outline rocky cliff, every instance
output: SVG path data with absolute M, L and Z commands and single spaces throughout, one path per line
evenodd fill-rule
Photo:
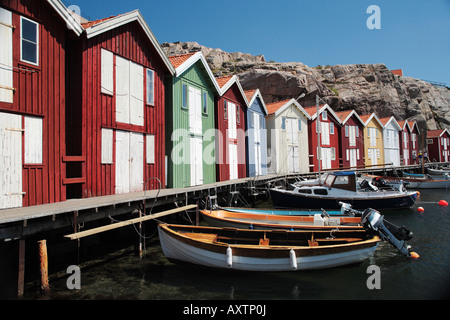
M 308 67 L 300 62 L 282 63 L 265 61 L 264 56 L 255 56 L 243 53 L 229 53 L 219 49 L 207 48 L 195 42 L 162 43 L 163 50 L 170 55 L 202 51 L 215 76 L 237 74 L 245 90 L 259 88 L 264 97 L 266 103 L 274 102 L 289 98 L 298 98 L 302 93 L 306 95 L 298 101 L 304 106 L 314 105 L 316 93 L 336 111 L 353 109 L 360 114 L 364 114 L 374 112 L 381 117 L 394 115 L 398 120 L 416 120 L 421 129 L 426 128 L 430 130 L 444 128 L 450 129 L 450 93 L 448 88 L 436 87 L 426 82 L 413 78 L 395 75 L 383 64 L 363 64 Z

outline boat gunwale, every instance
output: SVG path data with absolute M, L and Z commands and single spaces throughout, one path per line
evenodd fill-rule
M 367 248 L 377 246 L 381 239 L 377 236 L 372 236 L 368 239 L 341 244 L 313 246 L 279 245 L 255 245 L 231 244 L 223 242 L 203 241 L 200 239 L 195 239 L 188 236 L 188 232 L 184 233 L 170 229 L 172 226 L 179 227 L 179 225 L 173 225 L 162 223 L 158 225 L 160 229 L 168 235 L 176 240 L 199 249 L 224 254 L 229 246 L 235 255 L 245 257 L 251 257 L 271 259 L 272 258 L 284 258 L 289 257 L 289 252 L 293 249 L 298 257 L 317 256 L 329 254 L 334 254 Z M 244 231 L 272 232 L 274 231 L 254 230 L 243 230 Z M 318 232 L 316 231 L 281 231 L 284 232 Z M 195 228 L 216 229 L 224 229 L 213 227 L 200 227 Z M 236 228 L 227 228 L 232 229 L 241 230 Z M 360 232 L 358 229 L 354 232 Z
M 339 219 L 341 224 L 337 225 L 323 225 L 306 224 L 307 222 L 312 223 L 314 222 L 314 216 L 286 215 L 241 213 L 250 219 L 253 218 L 261 218 L 260 220 L 244 221 L 232 216 L 241 214 L 226 210 L 200 210 L 201 214 L 210 219 L 217 221 L 222 221 L 226 223 L 234 223 L 242 225 L 251 225 L 260 227 L 283 228 L 304 228 L 314 230 L 343 228 L 344 229 L 356 229 L 362 228 L 361 223 L 361 217 L 341 216 L 331 216 L 332 219 Z M 226 215 L 224 217 L 217 214 L 221 212 L 222 212 Z M 282 223 L 273 223 L 273 221 L 279 221 Z M 263 216 L 267 219 L 260 217 L 257 216 Z M 291 224 L 288 222 L 294 222 Z

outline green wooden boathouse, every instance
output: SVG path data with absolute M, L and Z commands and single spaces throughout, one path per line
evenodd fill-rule
M 220 89 L 202 53 L 198 52 L 182 55 L 170 56 L 169 58 L 176 70 L 175 75 L 167 80 L 166 89 L 166 122 L 165 126 L 166 134 L 167 188 L 180 188 L 212 183 L 216 182 L 215 155 L 215 119 L 214 103 L 215 95 L 220 95 Z

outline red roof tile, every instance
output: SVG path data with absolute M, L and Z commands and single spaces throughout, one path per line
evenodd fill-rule
M 383 118 L 379 118 L 380 122 L 384 125 L 388 124 L 386 123 L 393 117 L 385 117 Z
M 305 108 L 304 108 L 307 113 L 311 116 L 312 116 L 316 115 L 317 111 L 317 106 L 313 106 Z M 319 105 L 319 113 L 321 108 L 322 109 L 324 105 Z
M 111 16 L 107 18 L 100 19 L 81 24 L 84 29 L 87 29 L 95 25 L 108 20 L 114 18 L 118 16 L 116 14 L 115 16 Z
M 267 104 L 266 107 L 269 115 L 272 114 L 273 114 L 283 106 L 289 101 L 292 99 L 287 99 L 285 100 L 284 100 L 272 103 Z
M 431 130 L 427 132 L 427 137 L 429 138 L 433 138 L 438 137 L 442 134 L 445 129 L 439 129 L 437 130 Z
M 168 57 L 170 61 L 175 68 L 177 68 L 185 62 L 197 52 L 193 52 L 195 53 L 184 54 L 171 56 Z
M 341 121 L 344 121 L 347 117 L 353 110 L 349 110 L 345 111 L 335 112 L 338 117 L 339 117 Z
M 360 118 L 364 121 L 362 122 L 366 123 L 368 119 L 372 116 L 373 113 L 370 114 L 360 115 Z
M 249 103 L 255 93 L 257 91 L 255 90 L 248 90 L 244 91 L 244 93 L 246 96 Z
M 220 88 L 221 88 L 227 84 L 229 80 L 234 76 L 230 75 L 229 76 L 217 77 L 216 80 Z

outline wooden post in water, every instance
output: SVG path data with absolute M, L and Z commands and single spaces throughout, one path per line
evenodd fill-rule
M 41 284 L 41 289 L 44 293 L 48 293 L 49 291 L 48 270 L 48 262 L 47 249 L 46 240 L 40 240 L 42 241 L 38 241 L 39 247 L 40 266 Z
M 18 297 L 23 297 L 24 291 L 24 284 L 25 264 L 25 240 L 20 238 L 19 243 L 19 251 L 18 272 Z

